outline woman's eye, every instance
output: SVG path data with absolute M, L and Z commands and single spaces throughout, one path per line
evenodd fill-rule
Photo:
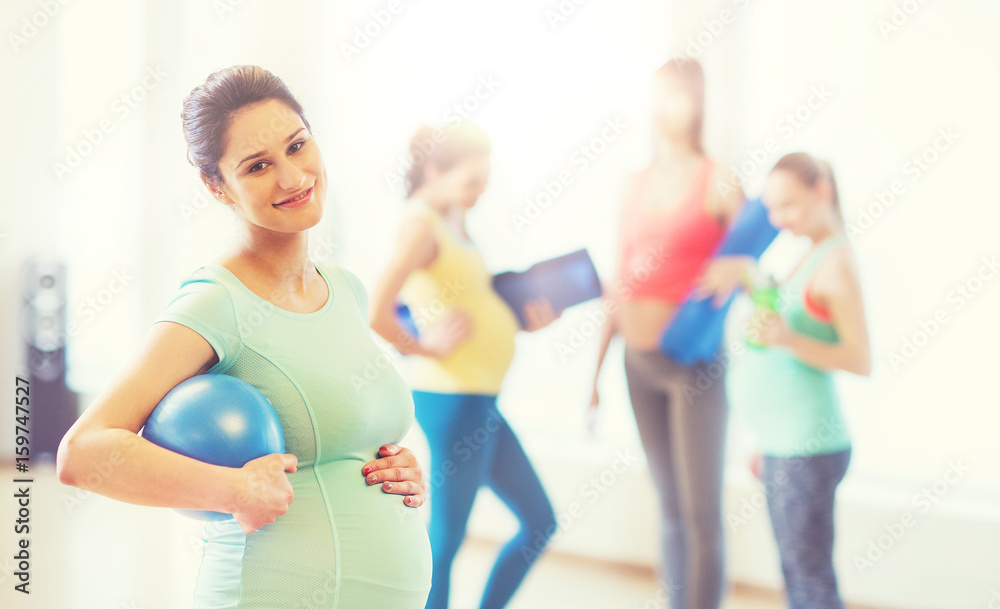
M 248 173 L 254 173 L 263 169 L 264 167 L 264 162 L 258 162 L 250 167 L 248 170 Z
M 289 148 L 289 152 L 292 153 L 296 152 L 301 149 L 304 145 L 306 141 L 300 141 L 293 143 Z

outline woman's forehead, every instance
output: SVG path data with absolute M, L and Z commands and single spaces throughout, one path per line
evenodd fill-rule
M 276 146 L 283 147 L 288 139 L 305 127 L 297 113 L 281 101 L 270 100 L 242 108 L 233 118 L 227 131 L 227 143 L 223 157 L 232 162 L 236 162 L 248 155 L 268 151 Z

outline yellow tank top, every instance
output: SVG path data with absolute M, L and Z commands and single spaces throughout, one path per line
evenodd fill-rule
M 404 223 L 423 218 L 430 222 L 437 244 L 437 257 L 428 266 L 411 273 L 401 289 L 400 298 L 410 309 L 418 331 L 422 332 L 444 319 L 454 309 L 460 309 L 470 316 L 473 327 L 471 338 L 442 359 L 419 356 L 408 356 L 404 370 L 412 389 L 439 393 L 498 394 L 504 377 L 513 359 L 515 336 L 520 326 L 514 313 L 492 288 L 492 277 L 481 255 L 472 243 L 462 239 L 440 214 L 420 199 L 410 199 L 405 204 Z

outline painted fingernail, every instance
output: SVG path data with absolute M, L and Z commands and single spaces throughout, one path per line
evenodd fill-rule
M 404 500 L 405 503 L 409 505 L 410 504 L 412 504 L 412 498 L 408 496 Z
M 369 467 L 365 467 L 363 471 L 363 474 L 367 476 L 372 470 L 372 467 L 368 466 Z
M 391 491 L 392 489 L 392 485 L 391 483 L 387 483 L 386 485 L 385 483 L 384 490 L 387 491 Z
M 375 483 L 377 479 L 375 475 L 373 473 L 372 475 L 368 477 L 368 482 L 371 483 Z

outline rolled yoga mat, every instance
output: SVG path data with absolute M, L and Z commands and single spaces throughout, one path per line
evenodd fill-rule
M 698 362 L 712 361 L 716 356 L 724 333 L 726 316 L 734 297 L 730 297 L 721 307 L 714 307 L 711 296 L 698 300 L 690 292 L 661 337 L 660 351 L 683 365 L 692 365 Z M 732 255 L 748 255 L 758 258 L 773 241 L 779 231 L 770 223 L 762 201 L 759 197 L 745 202 L 712 257 Z

